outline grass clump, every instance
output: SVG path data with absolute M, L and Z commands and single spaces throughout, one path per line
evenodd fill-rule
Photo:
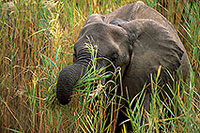
M 121 71 L 116 69 L 115 73 L 111 72 L 105 72 L 106 67 L 102 67 L 98 68 L 96 64 L 99 60 L 103 60 L 103 58 L 99 57 L 97 59 L 97 51 L 92 47 L 88 47 L 89 50 L 91 54 L 91 62 L 90 62 L 86 71 L 85 75 L 83 75 L 81 79 L 76 82 L 75 88 L 78 88 L 74 91 L 76 92 L 74 96 L 78 96 L 78 104 L 79 102 L 78 108 L 74 114 L 72 114 L 76 117 L 68 116 L 70 117 L 73 124 L 70 130 L 70 132 L 109 132 L 114 131 L 116 124 L 116 118 L 118 113 L 118 109 L 119 107 L 116 103 L 117 90 L 116 89 L 117 87 L 116 80 L 120 72 Z M 112 62 L 110 62 L 111 64 L 107 67 L 111 66 L 114 67 L 112 63 Z M 110 78 L 110 81 L 105 79 Z

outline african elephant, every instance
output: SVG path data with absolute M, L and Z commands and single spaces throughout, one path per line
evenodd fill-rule
M 74 46 L 74 64 L 66 67 L 60 72 L 57 84 L 57 90 L 56 92 L 58 100 L 61 104 L 66 104 L 70 101 L 70 97 L 72 94 L 72 90 L 77 80 L 81 77 L 81 73 L 84 73 L 91 57 L 88 48 L 84 45 L 92 39 L 91 44 L 92 45 L 98 48 L 98 57 L 104 57 L 112 61 L 116 66 L 120 66 L 121 70 L 123 89 L 128 88 L 130 99 L 134 97 L 137 93 L 141 91 L 145 83 L 147 83 L 150 79 L 150 75 L 158 70 L 159 66 L 162 66 L 162 71 L 161 78 L 163 79 L 163 83 L 168 82 L 170 76 L 164 71 L 174 72 L 177 70 L 181 70 L 184 79 L 186 79 L 189 68 L 189 63 L 186 51 L 178 36 L 176 31 L 171 23 L 163 16 L 155 10 L 147 6 L 142 2 L 139 1 L 133 4 L 125 5 L 106 15 L 93 14 L 89 17 L 81 30 L 78 38 Z M 147 92 L 144 102 L 145 109 L 149 110 L 150 98 L 150 91 Z M 107 66 L 109 62 L 103 61 L 96 65 L 104 67 Z

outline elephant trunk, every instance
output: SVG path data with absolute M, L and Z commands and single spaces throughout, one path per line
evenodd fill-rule
M 56 96 L 57 96 L 59 102 L 64 105 L 69 103 L 70 99 L 71 99 L 72 91 L 73 88 L 75 84 L 82 75 L 80 74 L 84 74 L 85 66 L 84 66 L 80 64 L 73 64 L 71 65 L 66 67 L 60 72 L 57 84 Z

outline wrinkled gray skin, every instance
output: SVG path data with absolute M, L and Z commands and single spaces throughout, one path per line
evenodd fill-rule
M 81 30 L 77 41 L 74 46 L 74 64 L 66 67 L 60 72 L 57 85 L 57 98 L 61 104 L 67 104 L 70 100 L 73 87 L 77 80 L 81 77 L 81 73 L 84 73 L 87 66 L 90 60 L 90 53 L 84 43 L 92 43 L 93 46 L 97 46 L 98 50 L 98 56 L 102 56 L 111 60 L 116 66 L 120 66 L 122 69 L 123 89 L 128 88 L 130 99 L 134 97 L 137 93 L 141 91 L 145 83 L 148 83 L 151 74 L 157 71 L 160 65 L 162 66 L 163 70 L 161 75 L 163 83 L 169 81 L 169 76 L 165 70 L 169 70 L 170 72 L 174 72 L 178 69 L 182 71 L 184 79 L 186 79 L 189 67 L 189 64 L 185 49 L 178 36 L 176 31 L 170 22 L 155 10 L 147 6 L 142 2 L 137 2 L 137 3 L 126 5 L 119 8 L 104 17 L 104 16 L 98 14 L 94 14 L 89 17 Z M 150 96 L 149 90 L 147 92 L 144 104 L 145 109 L 149 110 Z M 102 67 L 108 65 L 108 62 L 102 60 L 98 65 Z

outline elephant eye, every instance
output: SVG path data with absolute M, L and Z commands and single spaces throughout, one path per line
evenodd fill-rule
M 113 62 L 117 60 L 115 59 L 117 59 L 119 55 L 116 53 L 115 53 L 110 56 L 110 60 Z

